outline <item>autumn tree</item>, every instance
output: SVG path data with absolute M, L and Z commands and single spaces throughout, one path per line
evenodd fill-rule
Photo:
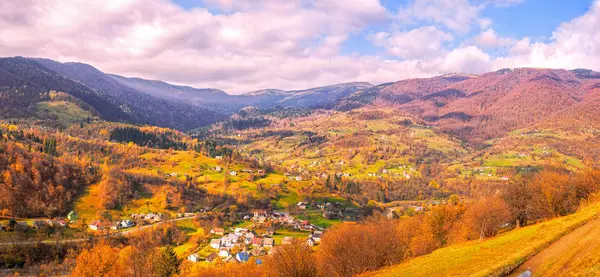
M 122 268 L 119 267 L 117 262 L 119 257 L 119 250 L 105 243 L 101 243 L 90 249 L 84 249 L 77 258 L 77 262 L 72 274 L 73 277 L 107 277 L 120 276 L 120 272 L 122 272 Z
M 317 266 L 315 258 L 309 246 L 303 240 L 296 240 L 291 244 L 289 244 L 278 246 L 274 249 L 274 253 L 266 260 L 265 265 L 267 269 L 267 276 L 303 277 L 310 277 L 317 276 Z
M 324 234 L 322 243 L 320 247 L 317 260 L 320 272 L 326 272 L 332 276 L 350 276 L 379 268 L 396 263 L 403 259 L 406 252 L 406 247 L 398 237 L 397 226 L 393 221 L 381 216 L 376 216 L 365 221 L 359 224 L 342 224 L 333 228 Z
M 469 205 L 464 215 L 463 222 L 468 229 L 467 237 L 470 239 L 479 238 L 480 240 L 484 238 L 496 235 L 501 228 L 502 225 L 510 220 L 510 207 L 501 199 L 494 196 L 489 196 L 481 199 Z

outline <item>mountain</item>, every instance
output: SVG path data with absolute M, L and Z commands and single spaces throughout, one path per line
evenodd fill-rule
M 6 82 L 10 82 L 10 78 L 17 79 L 25 85 L 31 83 L 27 88 L 33 95 L 27 96 L 31 111 L 32 104 L 44 100 L 34 95 L 54 90 L 69 94 L 88 104 L 96 110 L 103 119 L 111 121 L 121 121 L 139 124 L 147 124 L 183 130 L 204 126 L 222 118 L 220 113 L 197 106 L 175 101 L 166 100 L 154 97 L 123 85 L 104 73 L 89 65 L 80 63 L 62 63 L 45 59 L 7 58 L 3 58 L 0 65 L 5 71 L 0 73 L 2 79 Z M 11 113 L 5 113 L 5 117 L 10 117 Z
M 235 101 L 236 97 L 217 89 L 208 88 L 200 89 L 187 86 L 179 86 L 156 80 L 149 80 L 138 78 L 130 78 L 112 74 L 108 75 L 121 84 L 130 88 L 153 96 L 159 98 L 170 100 L 184 101 L 198 105 L 202 105 L 208 103 L 219 103 Z
M 247 103 L 251 103 L 258 106 L 266 107 L 275 105 L 285 107 L 312 108 L 326 108 L 331 106 L 331 104 L 358 91 L 362 91 L 373 86 L 365 82 L 352 82 L 350 83 L 344 83 L 302 90 L 282 91 L 284 90 L 269 89 L 251 92 L 240 96 L 245 99 Z
M 428 123 L 471 142 L 480 143 L 488 139 L 502 136 L 508 132 L 540 122 L 563 110 L 594 98 L 600 86 L 600 73 L 588 70 L 574 70 L 522 68 L 520 69 L 506 69 L 480 75 L 452 74 L 429 78 L 404 80 L 380 85 L 356 92 L 336 101 L 333 107 L 337 109 L 344 109 L 360 107 L 365 105 L 390 106 L 424 119 Z
M 111 121 L 131 121 L 134 119 L 119 106 L 118 100 L 103 91 L 95 91 L 89 87 L 66 77 L 45 67 L 36 61 L 18 57 L 16 58 L 0 58 L 0 100 L 1 116 L 4 118 L 21 117 L 26 117 L 35 115 L 35 107 L 37 102 L 49 100 L 48 91 L 55 90 L 67 93 L 84 102 L 104 119 Z

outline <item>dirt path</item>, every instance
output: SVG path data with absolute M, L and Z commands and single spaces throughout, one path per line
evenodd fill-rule
M 508 276 L 515 277 L 520 275 L 528 270 L 535 276 L 561 276 L 561 273 L 565 271 L 574 260 L 590 252 L 600 245 L 600 218 L 596 217 L 584 225 L 576 229 L 570 233 L 564 236 L 528 260 Z

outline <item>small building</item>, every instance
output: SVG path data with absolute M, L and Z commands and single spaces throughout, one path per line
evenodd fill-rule
M 274 240 L 273 238 L 264 238 L 263 241 L 263 246 L 268 247 L 273 247 L 275 245 Z
M 213 252 L 214 253 L 212 253 L 208 256 L 207 256 L 205 261 L 211 263 L 217 258 L 220 256 L 218 254 Z
M 210 246 L 215 249 L 219 249 L 221 246 L 221 239 L 212 239 L 210 242 Z
M 256 238 L 252 239 L 252 242 L 251 242 L 253 246 L 258 247 L 262 246 L 263 244 L 263 238 L 258 237 L 254 237 Z
M 300 176 L 296 176 L 295 179 L 297 181 L 301 181 L 304 179 Z
M 190 255 L 187 258 L 187 260 L 195 263 L 200 261 L 200 256 L 196 253 L 194 253 Z
M 226 248 L 221 248 L 219 251 L 219 257 L 226 258 L 231 256 L 229 250 Z
M 223 156 L 222 156 L 218 155 L 220 156 L 215 156 L 215 159 L 220 160 L 224 159 L 223 158 Z
M 228 173 L 232 176 L 237 176 L 237 172 L 235 171 L 231 171 Z
M 222 170 L 221 166 L 216 166 L 215 169 L 215 171 L 219 172 L 223 171 Z
M 133 221 L 129 220 L 122 220 L 120 223 L 120 227 L 123 228 L 130 228 L 134 227 L 135 223 Z
M 99 220 L 95 220 L 91 222 L 88 226 L 91 230 L 97 231 L 102 229 L 102 225 L 100 221 Z
M 235 254 L 235 260 L 241 263 L 245 263 L 249 260 L 250 256 L 248 252 L 244 251 L 242 251 Z
M 310 236 L 307 240 L 307 245 L 312 247 L 313 246 L 317 245 L 316 244 L 316 241 L 311 237 Z
M 298 202 L 296 206 L 298 209 L 302 209 L 303 210 L 307 209 L 308 205 L 308 203 L 300 202 Z

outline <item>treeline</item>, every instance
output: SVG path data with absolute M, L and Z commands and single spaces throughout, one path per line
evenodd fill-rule
M 66 213 L 69 205 L 81 188 L 97 180 L 98 176 L 91 165 L 65 158 L 56 158 L 36 152 L 30 152 L 11 142 L 0 142 L 0 171 L 1 175 L 0 190 L 0 206 L 4 215 L 23 217 L 45 216 L 50 217 Z
M 260 128 L 267 127 L 272 121 L 264 117 L 249 117 L 247 118 L 231 118 L 227 120 L 222 123 L 222 128 L 226 130 L 243 130 L 253 128 Z
M 187 145 L 185 143 L 173 140 L 168 137 L 172 134 L 165 132 L 160 132 L 157 134 L 149 132 L 142 131 L 137 128 L 133 127 L 119 127 L 111 131 L 109 140 L 113 141 L 122 142 L 126 143 L 131 142 L 141 146 L 164 149 L 184 150 L 187 149 Z

